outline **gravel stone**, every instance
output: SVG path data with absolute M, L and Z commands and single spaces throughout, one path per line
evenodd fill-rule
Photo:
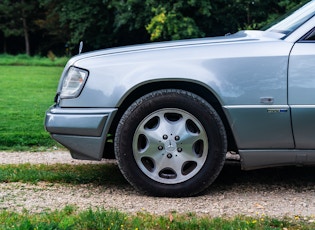
M 146 212 L 161 215 L 165 215 L 173 212 L 180 213 L 195 213 L 202 216 L 217 217 L 232 217 L 236 215 L 243 215 L 257 217 L 269 216 L 274 217 L 308 217 L 308 221 L 315 222 L 315 184 L 314 177 L 304 179 L 306 175 L 315 172 L 315 168 L 288 168 L 261 170 L 242 172 L 236 164 L 225 166 L 221 174 L 215 183 L 205 193 L 195 197 L 181 198 L 162 198 L 146 196 L 136 191 L 127 183 L 122 185 L 109 187 L 86 184 L 74 185 L 55 184 L 40 182 L 36 184 L 20 183 L 0 183 L 0 210 L 21 211 L 26 210 L 37 213 L 45 211 L 62 209 L 67 205 L 74 205 L 80 210 L 88 208 L 96 209 L 100 208 L 117 210 L 129 213 Z M 25 163 L 38 164 L 54 164 L 58 163 L 69 164 L 116 164 L 116 160 L 104 160 L 100 162 L 74 160 L 67 151 L 54 151 L 52 152 L 0 152 L 0 164 L 21 164 Z

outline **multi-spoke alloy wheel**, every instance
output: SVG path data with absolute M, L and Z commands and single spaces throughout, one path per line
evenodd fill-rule
M 186 196 L 193 195 L 202 191 L 210 185 L 215 179 L 219 173 L 223 165 L 226 151 L 226 136 L 224 128 L 220 118 L 211 105 L 198 96 L 183 90 L 159 90 L 146 95 L 134 102 L 128 109 L 122 117 L 116 131 L 115 140 L 115 151 L 119 166 L 126 179 L 135 187 L 143 192 L 158 196 Z
M 161 183 L 172 184 L 179 183 L 188 180 L 198 173 L 204 164 L 207 156 L 208 148 L 208 139 L 206 131 L 200 122 L 192 115 L 183 110 L 174 108 L 172 109 L 166 108 L 154 112 L 141 121 L 133 137 L 133 153 L 137 164 L 144 174 L 156 181 Z

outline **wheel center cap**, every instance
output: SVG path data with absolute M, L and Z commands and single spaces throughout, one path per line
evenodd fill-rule
M 165 140 L 164 147 L 165 145 L 165 150 L 169 153 L 171 153 L 175 151 L 177 147 L 177 145 L 175 141 L 171 140 L 167 140 L 166 142 Z

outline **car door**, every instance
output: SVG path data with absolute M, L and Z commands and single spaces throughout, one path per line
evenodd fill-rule
M 288 101 L 291 108 L 292 120 L 292 125 L 295 141 L 296 149 L 315 149 L 315 28 L 297 42 L 293 46 L 289 60 L 288 83 Z

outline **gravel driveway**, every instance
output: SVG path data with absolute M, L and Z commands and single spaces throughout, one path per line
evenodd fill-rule
M 250 171 L 241 171 L 238 164 L 226 164 L 222 173 L 210 189 L 200 196 L 187 198 L 162 198 L 150 197 L 137 193 L 127 182 L 121 185 L 108 187 L 82 184 L 83 185 L 64 185 L 41 182 L 35 185 L 24 183 L 0 183 L 0 209 L 20 211 L 26 209 L 32 212 L 40 212 L 44 210 L 53 210 L 62 208 L 66 205 L 76 205 L 79 209 L 92 208 L 114 209 L 132 213 L 144 211 L 155 214 L 166 214 L 171 212 L 184 213 L 193 212 L 199 215 L 218 216 L 234 216 L 240 214 L 251 216 L 291 217 L 304 216 L 310 217 L 310 221 L 315 221 L 315 167 L 291 167 Z M 25 152 L 0 152 L 0 164 L 15 164 L 26 163 L 37 164 L 41 163 L 46 164 L 62 163 L 69 164 L 89 164 L 93 163 L 104 164 L 116 164 L 115 161 L 94 162 L 73 160 L 68 152 L 48 152 L 33 153 Z M 104 175 L 105 178 L 112 175 Z

